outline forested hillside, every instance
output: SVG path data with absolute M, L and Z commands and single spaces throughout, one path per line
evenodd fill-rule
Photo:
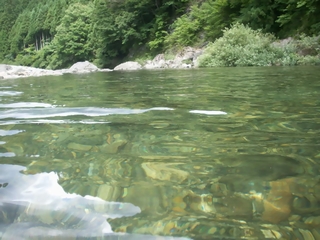
M 152 55 L 168 49 L 178 49 L 184 46 L 201 46 L 216 39 L 222 35 L 222 30 L 236 22 L 243 23 L 253 29 L 261 29 L 266 33 L 273 33 L 277 38 L 294 37 L 300 34 L 313 35 L 320 35 L 320 0 L 174 0 L 32 0 L 2 0 L 0 7 L 0 61 L 5 62 L 52 69 L 66 67 L 78 61 L 89 60 L 102 67 L 109 66 L 122 59 L 144 54 Z

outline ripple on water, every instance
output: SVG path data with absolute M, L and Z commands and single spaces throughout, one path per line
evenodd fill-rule
M 23 94 L 23 92 L 15 91 L 0 91 L 0 96 L 15 96 Z
M 65 107 L 64 108 L 60 107 L 54 108 L 16 108 L 9 110 L 2 111 L 1 114 L 0 119 L 12 118 L 15 119 L 24 119 L 47 118 L 57 117 L 76 116 L 87 116 L 92 117 L 97 116 L 118 115 L 139 114 L 151 111 L 164 111 L 173 110 L 170 108 L 161 108 L 139 109 L 113 108 L 84 107 L 77 107 L 73 108 Z

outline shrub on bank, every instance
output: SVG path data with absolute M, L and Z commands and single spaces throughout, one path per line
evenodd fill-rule
M 223 36 L 212 43 L 204 50 L 204 54 L 199 57 L 198 63 L 199 67 L 230 66 L 265 66 L 280 65 L 285 66 L 303 64 L 319 64 L 320 60 L 319 56 L 320 52 L 319 47 L 320 46 L 318 38 L 314 37 L 309 37 L 303 36 L 299 39 L 285 44 L 275 44 L 275 38 L 273 35 L 263 33 L 259 30 L 254 30 L 242 24 L 236 23 L 230 28 L 223 30 Z M 302 52 L 306 53 L 305 56 Z
M 219 38 L 213 43 L 209 44 L 204 53 L 199 59 L 199 66 L 202 67 L 227 66 L 266 66 L 271 65 L 277 54 L 277 53 L 270 44 L 276 39 L 271 34 L 265 34 L 258 30 L 256 31 L 242 24 L 236 23 L 231 28 L 223 30 L 223 36 Z

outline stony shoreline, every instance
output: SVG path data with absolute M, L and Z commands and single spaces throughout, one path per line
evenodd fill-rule
M 180 52 L 172 59 L 166 60 L 164 54 L 160 54 L 156 56 L 153 60 L 148 60 L 143 66 L 137 62 L 131 61 L 125 62 L 116 66 L 113 70 L 109 69 L 101 69 L 91 63 L 87 61 L 82 62 L 78 62 L 73 65 L 68 69 L 50 70 L 42 69 L 31 67 L 0 64 L 0 79 L 10 79 L 30 77 L 47 76 L 57 76 L 65 74 L 82 74 L 94 72 L 124 71 L 128 71 L 144 69 L 183 69 L 196 67 L 197 65 L 196 61 L 198 57 L 202 53 L 203 49 L 195 49 L 190 47 L 186 47 Z
M 57 76 L 69 73 L 74 74 L 80 74 L 94 72 L 99 71 L 104 72 L 109 71 L 113 71 L 109 69 L 100 69 L 93 64 L 87 61 L 84 62 L 80 62 L 76 63 L 68 69 L 53 70 L 49 70 L 31 67 L 0 64 L 0 79 L 8 79 L 23 78 L 28 77 L 51 76 Z

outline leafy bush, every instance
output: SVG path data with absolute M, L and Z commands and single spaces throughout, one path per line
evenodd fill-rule
M 303 56 L 308 56 L 306 55 L 315 56 L 320 54 L 320 36 L 314 37 L 316 36 L 307 36 L 304 34 L 302 34 L 296 41 L 296 46 L 299 54 Z
M 47 68 L 51 59 L 51 55 L 54 53 L 54 49 L 52 48 L 52 44 L 46 44 L 41 50 L 37 51 L 36 55 L 35 60 L 32 65 L 33 67 L 40 68 Z
M 308 56 L 304 56 L 299 59 L 298 62 L 299 65 L 320 65 L 320 55 L 316 56 L 306 55 Z
M 212 43 L 206 48 L 203 55 L 199 57 L 198 64 L 201 67 L 226 66 L 268 66 L 275 65 L 280 66 L 303 65 L 316 65 L 320 64 L 320 45 L 319 41 L 320 37 L 309 37 L 302 34 L 297 40 L 290 39 L 283 42 L 274 42 L 275 38 L 273 35 L 263 33 L 259 30 L 253 30 L 242 24 L 236 23 L 231 28 L 223 30 L 223 36 Z
M 297 53 L 297 50 L 296 45 L 294 41 L 288 41 L 290 42 L 280 45 L 282 44 L 279 45 L 274 42 L 272 44 L 274 50 L 276 54 L 275 53 L 275 58 L 273 61 L 273 65 L 282 66 L 293 66 L 298 64 L 299 56 Z
M 276 49 L 278 53 L 277 55 L 277 59 L 275 62 L 276 65 L 316 65 L 320 64 L 320 48 L 319 37 L 312 37 L 302 34 L 296 39 L 292 39 L 288 43 L 278 46 Z
M 25 66 L 31 66 L 33 62 L 34 62 L 36 58 L 36 54 L 35 47 L 31 44 L 16 56 L 15 60 L 17 64 Z
M 215 42 L 208 45 L 203 55 L 199 57 L 199 67 L 226 66 L 267 66 L 272 65 L 277 56 L 278 51 L 271 44 L 275 39 L 273 35 L 263 33 L 259 30 L 253 30 L 242 24 L 236 23 L 231 28 L 223 30 L 223 36 L 215 41 Z

